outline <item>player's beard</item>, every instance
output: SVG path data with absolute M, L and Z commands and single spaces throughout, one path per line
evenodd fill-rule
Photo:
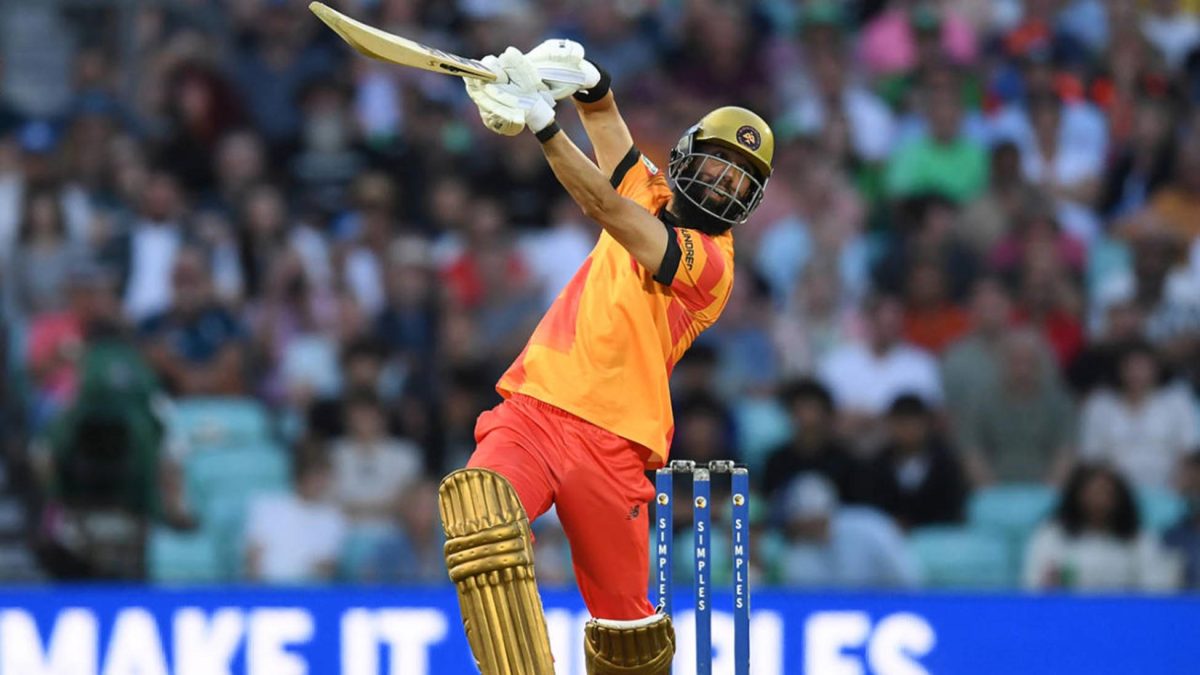
M 692 185 L 690 199 L 677 184 L 672 189 L 673 198 L 670 209 L 684 227 L 694 229 L 710 236 L 715 236 L 726 233 L 733 225 L 714 216 L 697 206 L 696 202 L 702 202 L 707 188 L 700 185 Z

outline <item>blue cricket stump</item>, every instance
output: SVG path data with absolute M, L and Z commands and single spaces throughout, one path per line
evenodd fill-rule
M 709 600 L 708 583 L 710 571 L 709 559 L 710 501 L 711 487 L 710 474 L 708 468 L 696 468 L 693 474 L 694 532 L 694 574 L 696 657 L 697 675 L 711 675 L 712 648 L 711 629 L 711 606 Z
M 656 470 L 656 499 L 655 516 L 656 526 L 655 549 L 655 574 L 657 598 L 657 605 L 667 616 L 672 614 L 671 590 L 673 583 L 672 567 L 673 553 L 673 474 L 670 467 Z
M 731 534 L 733 581 L 734 644 L 735 675 L 750 675 L 749 506 L 749 477 L 747 469 L 727 460 L 713 461 L 706 466 L 698 466 L 692 461 L 676 460 L 656 471 L 655 544 L 655 570 L 657 605 L 668 615 L 672 615 L 673 516 L 674 474 L 688 474 L 692 479 L 696 661 L 696 675 L 711 675 L 712 663 L 711 609 L 711 473 L 729 474 L 731 482 Z
M 735 670 L 735 675 L 749 675 L 750 655 L 750 605 L 749 582 L 749 482 L 748 469 L 740 466 L 733 469 L 731 480 L 732 504 L 731 522 L 732 528 L 734 602 Z

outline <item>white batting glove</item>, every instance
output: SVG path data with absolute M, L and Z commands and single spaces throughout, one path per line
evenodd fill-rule
M 537 69 L 523 53 L 512 46 L 499 56 L 498 62 L 509 79 L 510 85 L 492 85 L 518 98 L 524 111 L 524 123 L 534 133 L 540 132 L 555 120 L 554 108 L 555 100 L 551 95 L 548 87 L 540 78 Z
M 588 90 L 600 81 L 600 74 L 596 67 L 585 59 L 585 48 L 579 43 L 569 39 L 548 39 L 525 54 L 537 70 L 540 78 L 548 85 L 550 94 L 556 101 L 572 95 L 580 90 Z
M 482 120 L 485 126 L 496 133 L 508 136 L 515 136 L 525 128 L 525 111 L 518 96 L 510 91 L 500 88 L 505 85 L 493 84 L 474 78 L 464 78 L 465 86 L 468 95 L 477 106 Z M 508 79 L 497 57 L 489 55 L 480 61 L 499 75 L 497 82 L 504 82 Z

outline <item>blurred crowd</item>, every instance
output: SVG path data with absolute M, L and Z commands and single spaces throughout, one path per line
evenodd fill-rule
M 570 36 L 611 73 L 618 102 L 640 149 L 660 167 L 680 133 L 713 106 L 743 104 L 767 117 L 777 134 L 775 172 L 760 210 L 737 230 L 737 278 L 727 311 L 674 370 L 675 459 L 737 459 L 752 468 L 756 581 L 793 586 L 911 587 L 949 584 L 1121 590 L 1200 589 L 1200 3 L 1193 0 L 624 0 L 346 0 L 329 4 L 383 29 L 472 57 Z M 172 579 L 196 559 L 196 578 L 444 583 L 435 484 L 471 454 L 475 416 L 500 400 L 492 387 L 598 236 L 553 178 L 535 141 L 489 134 L 457 79 L 378 63 L 355 55 L 298 0 L 164 0 L 160 2 L 10 3 L 0 6 L 0 284 L 3 306 L 0 519 L 0 575 L 13 580 L 94 577 Z M 250 446 L 200 442 L 178 428 L 196 406 L 214 406 L 219 424 L 253 410 L 267 421 Z M 539 572 L 547 583 L 570 583 L 569 550 L 551 514 L 536 525 Z M 581 148 L 588 142 L 565 102 L 558 118 Z M 211 497 L 246 481 L 238 499 Z

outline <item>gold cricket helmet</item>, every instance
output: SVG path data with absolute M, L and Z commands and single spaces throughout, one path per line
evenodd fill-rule
M 733 105 L 713 110 L 685 132 L 669 155 L 668 177 L 686 198 L 707 214 L 731 225 L 744 223 L 761 202 L 766 185 L 772 172 L 774 141 L 773 133 L 765 120 L 750 110 Z M 741 165 L 711 153 L 711 145 L 735 152 L 754 168 L 753 172 L 746 171 Z

